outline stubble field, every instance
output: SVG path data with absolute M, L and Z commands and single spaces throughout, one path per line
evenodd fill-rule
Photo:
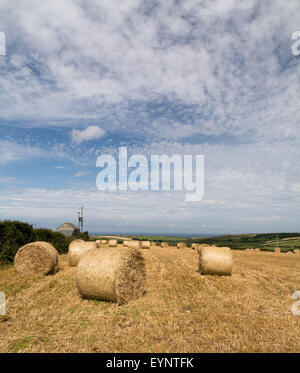
M 154 248 L 142 251 L 147 264 L 147 281 L 146 292 L 143 297 L 122 306 L 106 302 L 86 300 L 81 299 L 77 291 L 75 278 L 76 268 L 69 267 L 66 255 L 60 256 L 60 271 L 54 275 L 43 277 L 18 275 L 12 266 L 0 267 L 0 291 L 5 292 L 7 299 L 7 316 L 0 316 L 0 352 L 198 352 L 300 352 L 300 316 L 293 316 L 291 309 L 294 301 L 290 298 L 294 291 L 300 290 L 300 257 L 295 255 L 254 252 L 234 251 L 235 268 L 232 277 L 202 276 L 198 273 L 198 255 L 195 250 L 170 248 Z

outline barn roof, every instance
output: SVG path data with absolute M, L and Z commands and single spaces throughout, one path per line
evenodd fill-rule
M 67 222 L 64 223 L 56 229 L 59 230 L 71 230 L 73 231 L 74 229 L 78 229 L 74 224 Z

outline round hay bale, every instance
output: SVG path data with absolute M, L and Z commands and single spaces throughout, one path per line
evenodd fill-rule
M 110 301 L 122 304 L 126 303 L 143 295 L 146 282 L 146 269 L 144 260 L 140 250 L 129 248 L 104 248 L 101 250 L 89 250 L 81 260 L 78 266 L 76 279 L 77 283 L 77 287 L 80 293 L 83 298 Z
M 169 244 L 167 242 L 163 242 L 162 244 L 161 242 L 161 247 L 164 248 L 169 247 Z
M 191 247 L 193 250 L 198 249 L 200 245 L 197 243 L 193 243 L 191 246 Z
M 184 242 L 180 242 L 177 244 L 177 248 L 179 249 L 186 248 L 186 246 Z
M 69 251 L 70 249 L 74 244 L 75 247 L 77 243 L 80 242 L 86 242 L 84 240 L 80 239 L 76 239 L 72 241 L 69 245 Z
M 107 244 L 107 240 L 101 240 L 101 244 Z
M 108 241 L 109 248 L 110 247 L 117 247 L 117 245 L 118 241 L 116 239 L 112 239 Z
M 231 275 L 233 268 L 233 257 L 231 249 L 228 247 L 219 247 L 213 246 L 209 247 L 205 246 L 207 247 L 202 247 L 199 251 L 199 272 L 204 275 Z
M 300 250 L 298 249 L 294 249 L 293 252 L 295 255 L 300 255 Z
M 128 247 L 131 248 L 136 249 L 140 248 L 140 241 L 134 240 L 128 242 Z
M 210 245 L 206 244 L 199 244 L 197 248 L 197 252 L 199 253 L 200 252 L 202 248 L 207 247 L 212 247 Z
M 123 243 L 124 248 L 125 247 L 129 247 L 128 246 L 129 241 L 128 240 L 124 240 Z
M 97 248 L 97 246 L 96 242 L 79 241 L 75 240 L 78 242 L 73 241 L 69 246 L 68 257 L 69 255 L 69 265 L 72 266 L 77 266 L 81 258 L 88 250 Z
M 257 252 L 260 252 L 261 251 L 260 248 L 255 248 L 256 253 Z
M 101 242 L 101 240 L 96 240 L 95 242 L 98 244 L 102 243 Z
M 46 242 L 39 241 L 25 245 L 18 249 L 14 259 L 14 265 L 18 273 L 23 274 L 41 274 L 45 275 L 55 273 L 57 269 L 58 263 L 58 252 L 50 243 Z
M 275 248 L 274 249 L 274 253 L 280 253 L 281 251 L 281 249 L 277 247 Z
M 150 249 L 150 245 L 151 247 L 150 242 L 151 241 L 141 241 L 141 248 L 144 249 Z

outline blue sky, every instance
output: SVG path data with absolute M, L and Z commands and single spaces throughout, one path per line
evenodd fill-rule
M 265 0 L 165 1 L 61 0 L 42 1 L 34 0 L 2 0 L 0 4 L 0 29 L 6 33 L 6 56 L 0 56 L 0 218 L 19 219 L 41 226 L 55 228 L 65 221 L 76 222 L 76 211 L 82 204 L 85 208 L 86 228 L 93 232 L 217 233 L 299 231 L 300 221 L 300 145 L 300 58 L 291 53 L 292 33 L 300 28 L 300 4 L 298 0 Z M 184 192 L 100 192 L 96 187 L 96 158 L 102 154 L 116 154 L 119 146 L 127 146 L 130 154 L 203 154 L 205 158 L 205 198 L 198 202 L 185 202 Z

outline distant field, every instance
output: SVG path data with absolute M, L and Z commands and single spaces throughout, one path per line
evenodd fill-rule
M 278 246 L 283 249 L 290 249 L 294 248 L 296 249 L 300 249 L 300 243 L 299 239 L 288 240 L 284 240 L 278 240 Z M 268 248 L 272 248 L 277 247 L 277 240 L 272 240 L 274 241 L 268 241 L 261 247 Z
M 194 242 L 212 244 L 219 246 L 228 246 L 235 250 L 241 250 L 249 248 L 259 248 L 265 251 L 273 251 L 275 247 L 277 247 L 277 233 L 270 233 L 268 234 L 244 234 L 203 237 L 185 237 L 171 236 L 149 235 L 133 235 L 129 237 L 139 240 L 144 240 L 155 241 L 159 243 L 165 241 L 171 245 L 175 245 L 179 242 L 185 242 L 188 247 Z M 291 251 L 295 249 L 300 249 L 300 233 L 278 233 L 278 246 L 284 251 Z
M 131 237 L 126 236 L 122 236 L 106 235 L 91 235 L 90 238 L 92 240 L 106 239 L 110 239 L 127 240 L 131 240 Z
M 155 235 L 157 236 L 149 235 L 133 235 L 132 238 L 139 240 L 159 241 L 163 242 L 164 241 L 172 242 L 177 241 L 175 242 L 183 241 L 187 241 L 188 239 L 187 237 L 183 238 L 176 236 L 163 236 Z
M 292 314 L 291 309 L 293 302 L 291 296 L 294 291 L 300 290 L 300 257 L 270 253 L 248 253 L 241 251 L 234 251 L 235 266 L 232 277 L 202 276 L 198 273 L 198 256 L 195 250 L 187 249 L 178 250 L 173 247 L 163 249 L 158 247 L 142 251 L 147 264 L 147 280 L 146 293 L 143 297 L 122 306 L 106 302 L 84 300 L 80 298 L 76 286 L 76 268 L 68 266 L 67 255 L 60 256 L 60 271 L 52 276 L 40 277 L 18 275 L 12 265 L 0 268 L 0 291 L 7 293 L 7 316 L 0 316 L 0 352 L 133 352 L 164 353 L 223 352 L 300 352 L 300 317 Z
M 195 242 L 213 244 L 220 246 L 228 246 L 236 250 L 241 250 L 249 248 L 259 248 L 265 251 L 273 251 L 276 246 L 277 248 L 277 234 L 273 233 L 268 234 L 232 235 L 228 235 L 213 237 L 195 239 Z M 294 249 L 300 249 L 300 233 L 278 233 L 278 246 L 284 251 L 290 251 Z M 187 241 L 190 243 L 190 240 Z

